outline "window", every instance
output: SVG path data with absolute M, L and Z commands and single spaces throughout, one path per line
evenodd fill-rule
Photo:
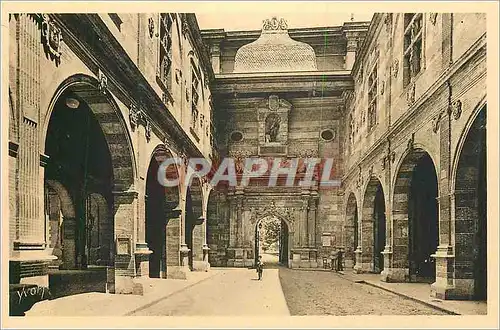
M 238 131 L 235 131 L 231 133 L 230 138 L 232 142 L 239 142 L 243 140 L 243 135 L 242 133 Z
M 199 109 L 198 111 L 199 101 L 199 95 L 200 81 L 197 72 L 196 68 L 193 63 L 191 71 L 192 75 L 191 84 L 191 112 L 192 116 L 191 121 L 191 127 L 195 129 L 197 129 L 198 121 Z
M 329 129 L 324 129 L 320 134 L 322 140 L 326 142 L 330 142 L 331 141 L 335 138 L 335 134 L 333 130 Z
M 408 14 L 404 14 L 404 26 L 405 30 L 404 35 L 404 62 L 403 83 L 406 87 L 410 82 L 421 70 L 423 29 L 422 30 L 423 22 L 423 15 L 420 13 L 412 13 Z
M 377 68 L 377 64 L 375 64 L 369 76 L 368 81 L 368 130 L 370 130 L 376 125 L 377 121 L 377 95 L 378 89 Z
M 157 74 L 161 85 L 166 92 L 170 87 L 172 59 L 172 26 L 173 22 L 171 14 L 160 14 L 160 25 L 159 53 L 159 70 Z

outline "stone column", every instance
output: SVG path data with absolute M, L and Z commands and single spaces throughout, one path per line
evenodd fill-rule
M 205 271 L 205 266 L 203 260 L 203 246 L 206 241 L 203 236 L 204 236 L 204 230 L 203 228 L 206 221 L 202 215 L 196 220 L 196 224 L 193 230 L 193 244 L 192 249 L 193 249 L 192 253 L 193 259 L 193 270 L 200 271 Z
M 187 219 L 186 200 L 186 188 L 181 186 L 181 191 L 183 191 L 181 200 L 180 201 L 181 208 L 180 209 L 180 248 L 179 252 L 181 265 L 184 269 L 183 271 L 187 273 L 189 270 L 189 254 L 190 250 L 187 245 L 186 240 L 186 229 L 187 231 L 186 224 Z M 180 180 L 183 181 L 183 177 L 181 176 Z
M 62 262 L 61 269 L 76 269 L 76 246 L 75 242 L 76 220 L 75 218 L 64 217 L 62 224 Z
M 133 280 L 136 276 L 135 259 L 135 228 L 138 200 L 138 192 L 133 190 L 126 191 L 113 191 L 114 203 L 115 239 L 114 284 L 108 283 L 115 293 L 132 294 L 142 294 L 142 286 Z
M 48 286 L 47 265 L 54 258 L 45 247 L 46 243 L 44 208 L 44 168 L 47 157 L 41 154 L 39 149 L 40 124 L 40 106 L 39 101 L 41 96 L 40 79 L 40 60 L 42 53 L 40 26 L 30 15 L 23 14 L 15 17 L 17 33 L 15 35 L 18 50 L 12 75 L 15 80 L 12 85 L 13 105 L 20 121 L 10 125 L 18 125 L 19 143 L 15 148 L 17 158 L 16 191 L 10 193 L 17 193 L 15 220 L 15 233 L 9 263 L 12 270 L 16 270 L 12 276 L 19 279 L 20 283 L 30 283 Z
M 432 255 L 436 260 L 436 280 L 431 286 L 431 296 L 442 299 L 446 299 L 452 297 L 456 288 L 454 278 L 455 276 L 453 267 L 455 260 L 451 238 L 452 232 L 451 223 L 452 225 L 452 196 L 450 193 L 450 179 L 452 162 L 451 147 L 451 123 L 452 91 L 451 84 L 448 80 L 447 84 L 448 88 L 448 102 L 447 115 L 439 122 L 440 148 L 440 171 L 438 176 L 439 184 L 439 196 L 437 197 L 439 210 L 439 244 L 436 253 Z
M 142 191 L 145 191 L 144 186 L 145 184 L 142 178 L 138 186 L 139 193 L 138 194 L 138 198 L 137 217 L 136 215 L 137 222 L 136 226 L 137 230 L 136 237 L 135 250 L 136 272 L 138 277 L 145 277 L 149 276 L 149 256 L 152 252 L 149 248 L 145 238 L 145 195 Z
M 166 233 L 166 250 L 167 278 L 178 279 L 186 279 L 189 271 L 188 267 L 183 263 L 181 249 L 182 244 L 181 233 L 181 224 L 182 220 L 181 218 L 182 212 L 180 208 L 176 208 L 167 212 Z M 189 261 L 183 261 L 187 263 Z
M 303 199 L 302 201 L 301 214 L 300 218 L 298 222 L 299 239 L 298 246 L 303 247 L 307 246 L 308 244 L 309 239 L 308 228 L 308 203 L 307 196 L 302 195 Z
M 363 272 L 362 263 L 362 224 L 361 219 L 362 221 L 362 216 L 360 216 L 360 213 L 362 213 L 362 207 L 358 207 L 356 211 L 359 213 L 357 213 L 358 233 L 358 245 L 355 251 L 354 250 L 355 258 L 355 264 L 353 268 L 355 273 L 361 273 Z

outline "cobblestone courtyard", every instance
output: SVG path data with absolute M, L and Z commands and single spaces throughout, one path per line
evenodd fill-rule
M 368 285 L 350 281 L 330 272 L 293 270 L 285 268 L 279 268 L 279 274 L 282 287 L 291 315 L 333 315 L 337 316 L 348 315 L 445 315 L 445 313 L 419 303 Z

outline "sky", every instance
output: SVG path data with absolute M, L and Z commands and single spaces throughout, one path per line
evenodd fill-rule
M 197 13 L 195 12 L 198 22 L 201 29 L 215 29 L 222 28 L 227 31 L 246 30 L 260 30 L 264 19 L 273 17 L 284 18 L 287 22 L 289 29 L 297 28 L 312 27 L 341 26 L 345 22 L 351 21 L 351 15 L 354 15 L 354 21 L 370 21 L 374 12 L 350 13 L 347 12 L 343 13 L 338 12 L 333 13 L 329 11 L 307 12 L 303 13 L 282 11 L 277 13 L 270 11 L 248 12 L 234 12 L 223 15 L 219 13 Z

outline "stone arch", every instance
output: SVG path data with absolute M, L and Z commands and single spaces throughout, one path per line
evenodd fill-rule
M 455 244 L 454 248 L 455 260 L 455 279 L 457 287 L 463 287 L 462 294 L 469 299 L 486 300 L 487 296 L 487 202 L 486 155 L 486 103 L 483 103 L 480 108 L 472 114 L 463 132 L 456 154 L 452 176 L 453 203 Z
M 284 264 L 289 267 L 291 266 L 291 261 L 293 245 L 294 230 L 293 229 L 293 222 L 286 217 L 281 214 L 278 210 L 266 210 L 265 212 L 256 214 L 254 218 L 255 221 L 252 225 L 254 234 L 252 238 L 252 243 L 253 250 L 254 262 L 256 262 L 258 257 L 258 250 L 257 233 L 259 229 L 259 225 L 262 221 L 266 219 L 273 218 L 277 219 L 281 224 L 285 224 L 285 228 L 281 227 L 280 238 L 282 241 L 282 246 L 280 246 L 280 263 Z
M 438 241 L 438 216 L 437 195 L 439 190 L 435 163 L 428 152 L 418 146 L 407 150 L 403 155 L 396 174 L 393 191 L 392 206 L 393 257 L 392 264 L 394 279 L 404 281 L 435 277 L 435 270 L 432 270 L 434 261 L 430 256 L 436 252 Z M 422 210 L 414 206 L 417 200 L 421 202 Z M 423 198 L 416 198 L 421 190 Z M 428 217 L 423 216 L 424 212 L 430 213 Z M 425 218 L 427 221 L 422 222 Z
M 160 144 L 153 149 L 148 166 L 145 189 L 145 241 L 152 252 L 148 257 L 149 261 L 148 266 L 149 277 L 166 278 L 169 265 L 178 266 L 179 252 L 180 224 L 178 217 L 173 214 L 180 208 L 180 190 L 178 186 L 171 187 L 167 187 L 161 184 L 158 177 L 160 165 L 166 160 L 173 157 L 171 152 L 165 145 Z M 178 165 L 172 164 L 165 169 L 165 175 L 167 180 L 175 180 L 180 178 Z
M 361 237 L 362 241 L 361 245 L 362 249 L 361 261 L 363 269 L 377 273 L 383 269 L 383 262 L 381 258 L 381 253 L 384 249 L 385 245 L 385 235 L 386 231 L 385 224 L 385 201 L 383 188 L 380 179 L 374 176 L 371 176 L 365 189 L 363 200 L 363 204 L 361 222 Z
M 45 180 L 45 184 L 51 188 L 52 190 L 56 192 L 58 196 L 61 203 L 61 210 L 64 217 L 71 218 L 75 218 L 75 210 L 73 202 L 71 197 L 67 189 L 59 182 L 55 180 Z
M 47 135 L 51 116 L 58 100 L 63 96 L 71 95 L 86 103 L 98 122 L 102 130 L 108 146 L 113 166 L 113 176 L 114 190 L 120 191 L 129 189 L 133 186 L 137 171 L 132 142 L 127 127 L 126 123 L 120 110 L 110 91 L 105 89 L 101 91 L 101 87 L 97 79 L 88 75 L 82 74 L 76 74 L 69 77 L 60 84 L 56 90 L 49 104 L 49 108 L 46 115 L 40 141 L 42 150 L 43 150 Z
M 349 268 L 354 267 L 355 263 L 355 252 L 357 249 L 359 244 L 359 240 L 358 209 L 356 196 L 353 192 L 349 192 L 346 204 L 345 219 L 345 231 L 345 259 L 346 267 Z

